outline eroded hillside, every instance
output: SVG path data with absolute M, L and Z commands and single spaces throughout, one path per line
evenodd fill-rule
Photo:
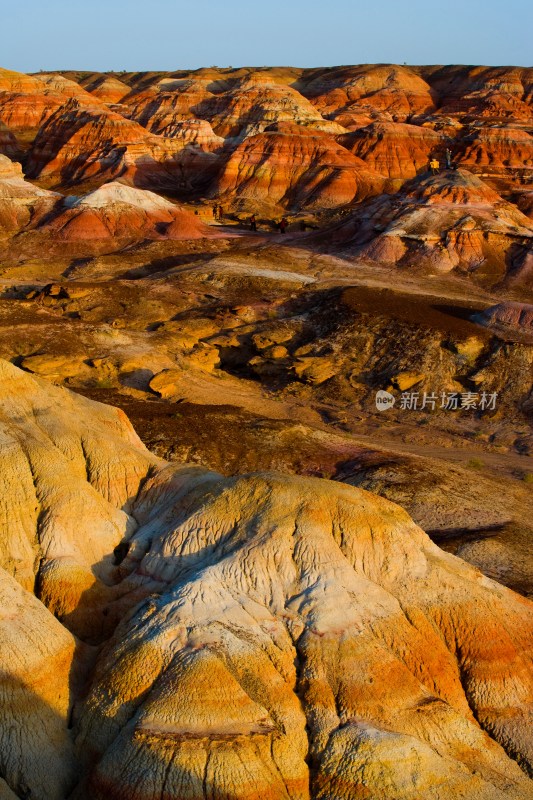
M 149 799 L 171 797 L 293 798 L 364 797 L 369 791 L 393 798 L 470 796 L 522 800 L 529 797 L 531 672 L 531 604 L 437 547 L 399 506 L 346 484 L 262 472 L 229 479 L 202 468 L 167 463 L 149 454 L 119 410 L 81 398 L 1 361 L 2 493 L 2 704 L 0 728 L 2 780 L 9 797 Z
M 532 71 L 524 68 L 361 66 L 322 69 L 211 69 L 169 73 L 0 73 L 0 324 L 1 476 L 2 710 L 0 714 L 0 797 L 45 800 L 265 799 L 314 800 L 526 799 L 531 793 L 531 662 L 533 395 Z

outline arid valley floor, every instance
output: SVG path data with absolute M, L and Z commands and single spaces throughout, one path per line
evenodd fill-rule
M 361 65 L 322 69 L 210 69 L 170 73 L 0 73 L 0 800 L 527 800 L 533 796 L 533 69 L 501 67 Z M 385 391 L 395 402 L 380 410 L 375 399 Z

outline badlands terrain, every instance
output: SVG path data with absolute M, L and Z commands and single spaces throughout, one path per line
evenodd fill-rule
M 533 795 L 532 678 L 533 605 L 533 69 L 506 67 L 360 65 L 321 69 L 253 68 L 141 73 L 56 72 L 27 75 L 0 69 L 0 664 L 0 799 L 29 800 L 525 800 Z M 377 392 L 389 392 L 395 404 L 377 408 Z

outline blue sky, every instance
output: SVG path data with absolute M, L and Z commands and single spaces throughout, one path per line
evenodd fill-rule
M 0 66 L 26 72 L 42 69 L 143 70 L 193 69 L 202 66 L 285 65 L 305 67 L 363 63 L 456 64 L 533 65 L 533 0 L 320 0 L 189 0 L 46 0 L 19 2 L 0 0 Z

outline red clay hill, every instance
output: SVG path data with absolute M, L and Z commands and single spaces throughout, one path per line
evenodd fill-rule
M 271 68 L 211 69 L 165 73 L 101 73 L 79 72 L 27 75 L 0 70 L 0 146 L 19 147 L 25 152 L 25 172 L 31 177 L 53 187 L 105 182 L 124 174 L 142 188 L 200 196 L 226 194 L 243 208 L 260 199 L 279 212 L 322 203 L 336 207 L 383 190 L 383 177 L 392 180 L 390 191 L 425 168 L 430 155 L 437 155 L 444 164 L 446 149 L 455 164 L 464 167 L 493 183 L 500 193 L 524 191 L 533 170 L 532 103 L 533 69 L 505 67 L 414 67 L 391 65 L 365 65 L 320 69 Z

